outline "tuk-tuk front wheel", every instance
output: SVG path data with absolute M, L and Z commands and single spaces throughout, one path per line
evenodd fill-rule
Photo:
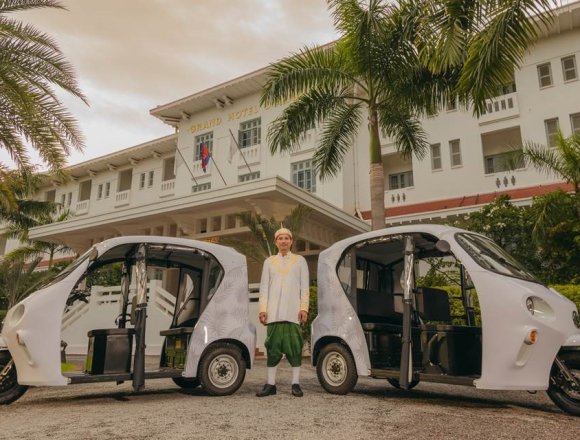
M 244 380 L 246 371 L 246 364 L 240 349 L 234 345 L 226 343 L 217 343 L 210 347 L 202 359 L 199 367 L 200 373 L 199 375 L 202 388 L 210 395 L 219 396 L 223 396 L 232 394 L 239 389 Z
M 580 383 L 580 351 L 571 351 L 558 353 L 558 358 L 563 362 L 576 381 L 570 381 L 555 362 L 552 367 L 550 377 L 550 384 L 547 392 L 552 401 L 562 410 L 572 415 L 580 416 Z
M 343 395 L 349 393 L 357 383 L 358 377 L 354 360 L 349 350 L 343 345 L 339 343 L 332 343 L 322 348 L 317 364 L 317 373 L 318 379 L 322 387 L 329 393 Z
M 0 404 L 9 404 L 20 398 L 26 391 L 28 387 L 23 385 L 19 385 L 17 381 L 17 371 L 10 352 L 6 351 L 0 351 Z

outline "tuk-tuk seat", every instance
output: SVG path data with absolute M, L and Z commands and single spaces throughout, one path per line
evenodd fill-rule
M 425 321 L 435 321 L 447 323 L 451 322 L 450 306 L 448 293 L 444 290 L 440 289 L 426 287 L 423 287 L 415 289 L 416 309 L 420 317 Z
M 396 322 L 400 321 L 400 316 L 394 311 L 394 298 L 392 294 L 387 292 L 382 292 L 364 289 L 357 289 L 357 313 L 361 322 L 373 322 L 377 323 L 384 322 Z

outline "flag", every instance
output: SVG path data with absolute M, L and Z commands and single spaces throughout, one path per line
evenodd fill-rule
M 206 144 L 204 143 L 202 146 L 201 159 L 201 163 L 202 169 L 204 173 L 206 172 L 210 157 L 210 154 Z

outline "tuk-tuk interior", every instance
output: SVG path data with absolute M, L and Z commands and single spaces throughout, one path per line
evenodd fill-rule
M 187 387 L 187 380 L 192 381 L 192 388 L 200 382 L 182 377 L 190 337 L 195 325 L 225 275 L 223 269 L 214 257 L 198 249 L 175 245 L 149 243 L 145 245 L 130 243 L 117 246 L 105 252 L 90 265 L 86 273 L 69 296 L 67 307 L 71 307 L 76 300 L 86 301 L 93 285 L 121 285 L 121 297 L 117 316 L 102 317 L 112 326 L 92 329 L 88 333 L 88 347 L 84 372 L 68 372 L 63 374 L 71 379 L 71 383 L 130 380 L 133 376 L 134 366 L 144 362 L 144 353 L 137 350 L 139 334 L 145 335 L 145 322 L 139 324 L 137 315 L 139 296 L 140 273 L 146 274 L 145 287 L 149 280 L 161 280 L 163 289 L 175 297 L 171 322 L 168 328 L 159 332 L 164 338 L 158 369 L 144 371 L 144 378 L 172 377 L 178 385 Z M 147 289 L 142 295 L 145 300 L 143 317 L 146 321 L 146 304 L 149 298 Z M 144 251 L 144 259 L 138 255 Z
M 439 245 L 436 237 L 426 234 L 413 234 L 414 256 L 412 292 L 413 305 L 411 334 L 412 358 L 415 384 L 423 375 L 429 375 L 429 380 L 437 380 L 437 375 L 445 382 L 472 382 L 481 375 L 482 352 L 480 319 L 475 291 L 464 268 L 449 250 L 448 246 Z M 404 253 L 405 245 L 403 236 L 397 235 L 377 238 L 356 244 L 346 251 L 337 268 L 337 273 L 344 290 L 360 321 L 366 338 L 371 364 L 371 376 L 384 377 L 396 385 L 401 364 L 404 281 Z

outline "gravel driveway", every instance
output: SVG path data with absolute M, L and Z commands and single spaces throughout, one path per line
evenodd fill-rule
M 278 395 L 260 399 L 253 394 L 262 386 L 266 374 L 265 361 L 259 360 L 252 370 L 248 370 L 245 382 L 237 393 L 229 397 L 207 397 L 200 388 L 186 393 L 176 387 L 171 380 L 149 380 L 145 393 L 133 394 L 129 382 L 119 386 L 111 383 L 51 388 L 46 387 L 31 389 L 15 404 L 0 407 L 0 439 L 216 439 L 424 439 L 571 439 L 580 437 L 580 419 L 565 415 L 551 403 L 545 393 L 478 391 L 472 388 L 434 384 L 420 384 L 411 392 L 398 391 L 382 380 L 360 378 L 355 391 L 347 396 L 335 396 L 327 393 L 319 386 L 314 368 L 306 365 L 302 374 L 303 398 L 295 398 L 290 393 L 290 367 L 283 363 L 278 370 Z

